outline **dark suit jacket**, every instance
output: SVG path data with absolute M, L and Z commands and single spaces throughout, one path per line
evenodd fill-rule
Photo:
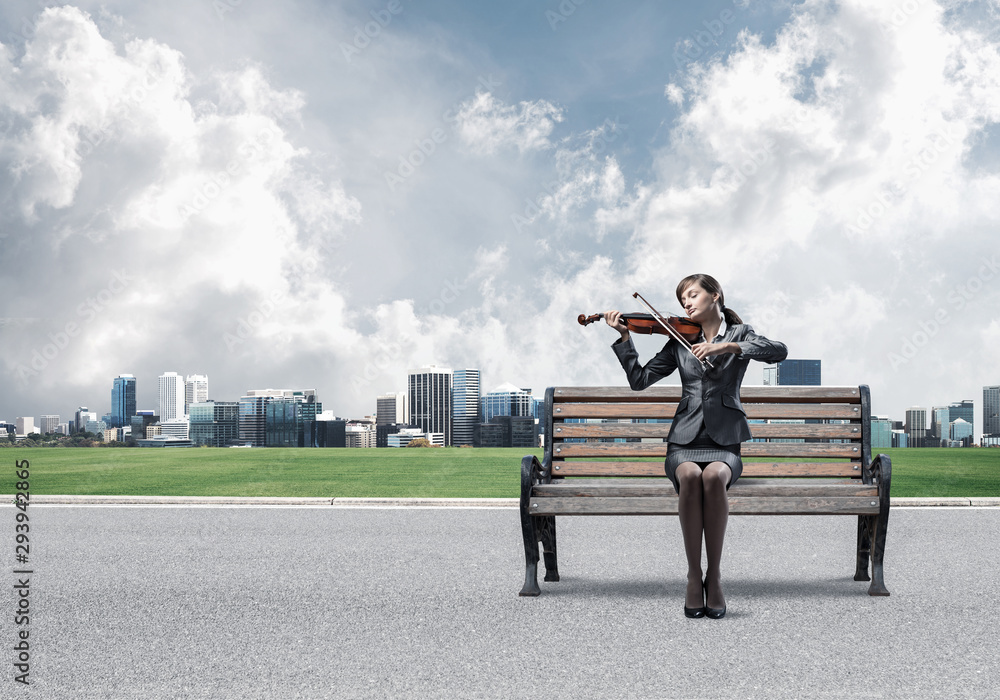
M 721 338 L 713 342 L 736 342 L 740 347 L 742 353 L 715 355 L 708 358 L 715 367 L 706 373 L 701 364 L 688 350 L 672 339 L 644 366 L 639 366 L 638 355 L 630 337 L 626 343 L 618 339 L 612 346 L 626 372 L 632 390 L 642 390 L 679 369 L 682 382 L 682 394 L 668 436 L 668 443 L 687 444 L 695 438 L 704 418 L 707 434 L 719 445 L 729 445 L 742 442 L 752 437 L 740 399 L 740 386 L 750 359 L 771 363 L 782 361 L 787 357 L 787 347 L 781 342 L 773 341 L 754 333 L 753 328 L 745 323 L 726 327 Z M 705 341 L 702 336 L 692 344 Z

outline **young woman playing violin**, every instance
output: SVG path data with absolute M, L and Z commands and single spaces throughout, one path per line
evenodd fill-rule
M 787 347 L 755 333 L 734 311 L 725 307 L 721 285 L 710 275 L 696 274 L 683 278 L 676 288 L 676 297 L 691 320 L 702 328 L 688 348 L 673 338 L 647 363 L 641 367 L 627 324 L 618 310 L 603 313 L 606 323 L 622 335 L 612 346 L 623 367 L 632 390 L 641 390 L 679 369 L 683 392 L 670 427 L 665 470 L 679 497 L 678 511 L 688 565 L 688 577 L 684 610 L 687 617 L 723 618 L 727 608 L 722 588 L 720 565 L 729 510 L 728 490 L 743 472 L 739 444 L 752 436 L 740 400 L 740 386 L 750 359 L 771 363 L 786 359 Z M 707 555 L 707 570 L 702 573 L 702 537 Z

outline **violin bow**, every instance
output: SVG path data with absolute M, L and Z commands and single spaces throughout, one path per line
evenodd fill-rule
M 703 359 L 697 357 L 693 351 L 692 345 L 677 331 L 664 321 L 663 316 L 650 305 L 638 292 L 634 292 L 632 297 L 636 298 L 649 309 L 652 315 L 668 333 L 672 337 L 688 350 L 702 365 L 706 371 L 715 367 L 707 358 Z

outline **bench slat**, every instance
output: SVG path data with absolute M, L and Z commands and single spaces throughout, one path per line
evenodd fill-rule
M 677 514 L 678 497 L 674 496 L 636 498 L 602 497 L 571 497 L 567 498 L 551 497 L 531 497 L 528 512 L 533 516 L 562 515 L 672 515 Z M 877 499 L 862 497 L 783 497 L 731 496 L 729 500 L 730 515 L 830 514 L 847 515 L 873 515 L 879 512 Z
M 816 402 L 838 402 L 861 403 L 858 386 L 775 386 L 743 385 L 740 393 L 742 401 L 791 402 L 801 403 Z M 604 401 L 637 402 L 659 402 L 672 400 L 676 402 L 681 396 L 682 388 L 678 385 L 661 385 L 649 387 L 638 392 L 626 387 L 555 387 L 553 397 L 556 402 L 569 401 L 585 401 L 597 399 Z
M 759 497 L 770 496 L 793 497 L 853 497 L 877 499 L 877 486 L 864 484 L 853 480 L 778 479 L 742 478 L 729 491 L 730 498 L 750 496 Z M 549 497 L 649 497 L 676 496 L 673 485 L 664 478 L 646 479 L 578 479 L 558 480 L 549 484 L 537 484 L 533 491 L 533 495 L 544 498 Z
M 861 474 L 859 462 L 752 462 L 744 460 L 744 468 L 743 475 L 747 477 L 761 476 L 776 477 L 834 477 L 859 478 Z M 641 477 L 657 476 L 665 478 L 663 460 L 640 462 L 633 461 L 603 462 L 584 461 L 562 462 L 553 462 L 553 475 L 566 477 L 579 476 L 618 476 Z
M 568 438 L 667 438 L 671 427 L 669 423 L 556 423 L 553 429 L 553 439 Z M 861 428 L 857 423 L 849 424 L 755 424 L 749 424 L 754 438 L 803 438 L 850 439 L 861 440 Z
M 553 406 L 553 417 L 555 421 L 567 418 L 674 418 L 677 403 L 604 403 L 571 403 L 557 404 Z M 851 419 L 858 420 L 861 416 L 859 407 L 846 404 L 802 404 L 798 403 L 776 404 L 763 404 L 741 403 L 748 418 L 753 419 L 783 418 L 790 419 Z
M 757 443 L 752 442 L 741 444 L 741 456 L 754 457 L 815 457 L 826 458 L 845 457 L 850 458 L 860 456 L 860 446 L 856 443 Z M 586 443 L 558 443 L 553 445 L 553 457 L 560 458 L 587 457 L 666 457 L 669 443 L 659 442 L 627 443 L 607 443 L 590 442 Z

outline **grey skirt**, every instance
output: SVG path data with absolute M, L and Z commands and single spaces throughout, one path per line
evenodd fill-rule
M 730 468 L 732 475 L 727 487 L 727 491 L 735 483 L 742 473 L 741 444 L 719 445 L 712 440 L 707 433 L 706 427 L 703 421 L 695 439 L 684 445 L 673 443 L 669 443 L 665 464 L 665 474 L 674 486 L 675 490 L 679 495 L 679 486 L 676 475 L 676 470 L 681 463 L 688 461 L 695 462 L 703 470 L 710 462 L 717 461 L 726 463 Z

